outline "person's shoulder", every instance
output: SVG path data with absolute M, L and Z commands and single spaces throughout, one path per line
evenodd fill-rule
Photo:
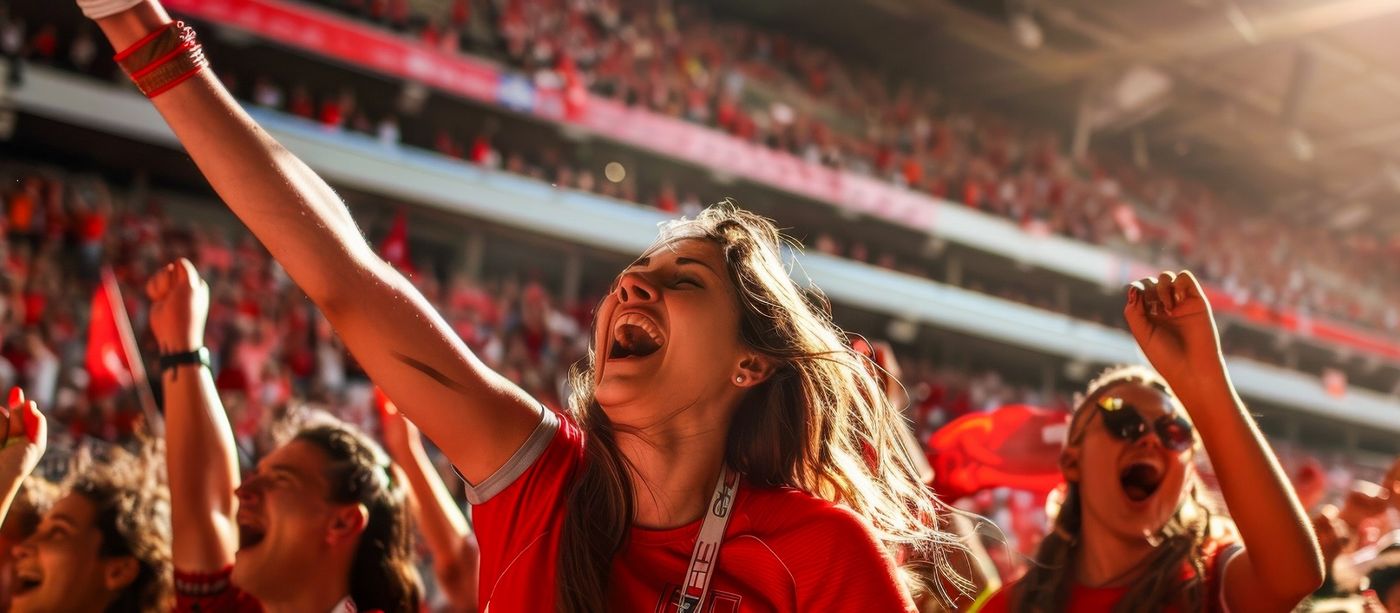
M 476 485 L 464 480 L 468 502 L 477 507 L 483 506 L 502 495 L 513 502 L 499 506 L 512 507 L 517 497 L 543 493 L 546 499 L 553 499 L 570 482 L 584 455 L 584 433 L 569 415 L 555 412 L 541 405 L 541 421 L 511 457 L 488 478 Z
M 819 550 L 847 553 L 855 553 L 862 550 L 879 555 L 880 546 L 872 528 L 864 518 L 848 507 L 791 487 L 753 488 L 740 511 L 748 515 L 754 530 L 762 534 L 769 543 L 777 548 L 794 547 L 802 551 Z
M 756 523 L 779 529 L 800 527 L 811 522 L 840 522 L 848 520 L 861 521 L 858 515 L 847 507 L 796 488 L 782 486 L 778 487 L 748 487 L 748 495 L 741 510 L 756 516 Z
M 888 556 L 874 529 L 866 519 L 849 507 L 791 488 L 755 489 L 746 504 L 741 504 L 740 512 L 746 513 L 752 521 L 748 535 L 761 540 L 788 571 L 795 585 L 798 610 L 840 610 L 911 611 L 912 604 L 899 582 L 892 558 Z

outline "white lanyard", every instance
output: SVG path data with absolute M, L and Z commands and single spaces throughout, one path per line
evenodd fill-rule
M 679 613 L 697 613 L 702 606 L 708 593 L 711 580 L 717 569 L 719 549 L 730 518 L 739 482 L 738 474 L 726 465 L 722 469 L 720 477 L 717 482 L 689 563 L 685 581 L 680 592 L 680 601 L 677 605 Z

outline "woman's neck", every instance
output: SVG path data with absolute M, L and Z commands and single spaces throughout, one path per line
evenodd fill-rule
M 1077 583 L 1090 587 L 1114 587 L 1123 585 L 1135 577 L 1143 568 L 1143 564 L 1154 548 L 1145 538 L 1127 539 L 1103 530 L 1086 529 L 1082 531 L 1080 546 L 1076 555 L 1074 571 Z
M 719 475 L 724 455 L 727 423 L 718 428 L 698 424 L 671 424 L 635 432 L 618 431 L 617 438 L 619 449 L 628 462 L 629 475 L 632 479 L 635 515 L 634 522 L 643 527 L 661 529 L 679 527 L 694 521 L 702 516 Z

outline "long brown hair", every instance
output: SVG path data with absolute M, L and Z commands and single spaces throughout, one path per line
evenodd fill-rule
M 1157 545 L 1147 559 L 1139 563 L 1146 570 L 1114 608 L 1116 612 L 1139 611 L 1160 611 L 1171 605 L 1180 611 L 1202 611 L 1206 596 L 1205 545 L 1211 534 L 1211 511 L 1200 495 L 1201 483 L 1194 469 L 1188 465 L 1187 479 L 1188 497 L 1155 536 Z M 1083 519 L 1083 503 L 1078 483 L 1070 483 L 1064 500 L 1053 522 L 1053 529 L 1041 542 L 1030 570 L 1016 585 L 1012 597 L 1014 610 L 1023 613 L 1046 613 L 1067 610 Z M 1138 384 L 1153 388 L 1175 398 L 1167 384 L 1154 371 L 1138 366 L 1119 366 L 1108 370 L 1090 383 L 1083 399 L 1078 403 L 1067 434 L 1067 447 L 1076 445 L 1087 428 L 1099 398 L 1113 388 L 1125 384 Z M 1189 577 L 1183 577 L 1181 568 L 1188 563 L 1194 571 Z
M 899 428 L 908 427 L 867 368 L 864 357 L 851 350 L 843 332 L 832 323 L 815 291 L 807 292 L 794 283 L 783 261 L 782 247 L 797 248 L 769 220 L 726 203 L 708 208 L 693 219 L 667 223 L 653 250 L 678 239 L 697 238 L 711 241 L 722 250 L 729 279 L 738 294 L 741 340 L 751 348 L 776 360 L 776 373 L 745 396 L 727 432 L 725 462 L 760 487 L 789 486 L 846 505 L 865 519 L 891 555 L 898 550 L 918 552 L 918 559 L 933 561 L 959 590 L 967 587 L 946 562 L 945 552 L 962 547 L 957 538 L 939 529 L 930 518 L 939 517 L 941 507 L 922 483 L 899 437 Z M 608 586 L 613 556 L 622 548 L 634 517 L 632 484 L 625 459 L 616 446 L 615 428 L 594 397 L 592 373 L 597 349 L 591 347 L 586 365 L 575 366 L 570 412 L 585 434 L 585 458 L 568 498 L 559 559 L 557 609 L 570 613 L 608 610 Z
M 380 610 L 389 613 L 413 613 L 419 610 L 422 597 L 418 573 L 413 564 L 412 536 L 409 522 L 406 491 L 402 480 L 397 478 L 384 452 L 364 434 L 346 425 L 327 423 L 306 428 L 296 434 L 294 440 L 310 443 L 326 454 L 329 466 L 326 473 L 331 489 L 329 500 L 339 504 L 364 504 L 368 512 L 367 524 L 360 537 L 352 563 L 349 584 L 352 598 L 360 610 Z

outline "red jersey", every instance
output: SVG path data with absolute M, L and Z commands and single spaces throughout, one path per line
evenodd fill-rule
M 231 583 L 232 565 L 219 571 L 208 573 L 188 573 L 175 570 L 174 575 L 176 598 L 175 613 L 262 613 L 264 609 L 256 598 Z M 384 613 L 381 611 L 360 611 L 353 600 L 347 596 L 335 605 L 328 613 Z
M 893 565 L 864 521 L 851 510 L 792 488 L 760 488 L 741 484 L 719 554 L 718 569 L 700 613 L 816 611 L 914 611 L 912 602 L 898 583 Z M 481 612 L 550 611 L 555 607 L 557 566 L 567 493 L 584 459 L 584 435 L 571 421 L 545 409 L 542 422 L 507 464 L 477 486 L 467 486 L 480 551 L 479 604 Z M 609 592 L 612 610 L 665 613 L 675 611 L 675 597 L 684 578 L 702 521 L 673 529 L 652 530 L 635 527 L 614 561 Z
M 232 565 L 219 571 L 210 573 L 189 573 L 176 570 L 174 574 L 174 580 L 176 595 L 175 613 L 260 613 L 264 610 L 257 600 L 231 583 Z
M 1206 548 L 1206 597 L 1202 613 L 1229 613 L 1229 609 L 1224 600 L 1223 583 L 1225 567 L 1241 547 L 1231 544 L 1207 543 Z M 1071 589 L 1068 603 L 1064 611 L 1112 611 L 1128 592 L 1131 586 L 1094 588 L 1076 584 Z M 978 613 L 1005 613 L 1010 611 L 1010 594 L 1017 583 L 1012 583 L 1002 588 L 980 609 Z M 1188 566 L 1182 569 L 1183 576 L 1190 577 L 1194 571 Z M 1173 605 L 1163 609 L 1167 613 L 1181 613 Z

